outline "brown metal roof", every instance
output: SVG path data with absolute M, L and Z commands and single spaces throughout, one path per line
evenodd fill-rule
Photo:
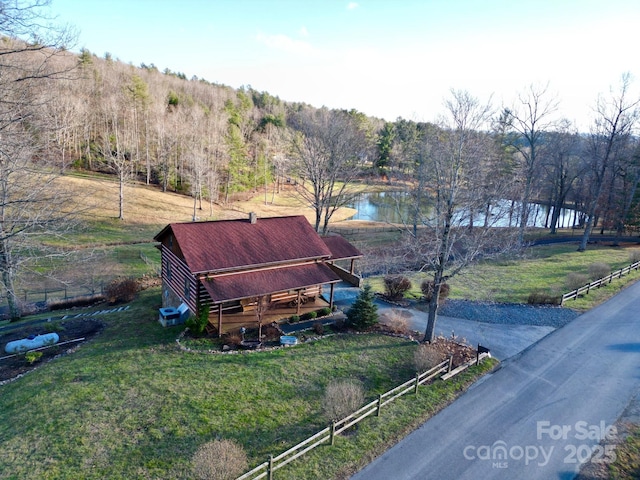
M 331 260 L 358 258 L 364 256 L 361 252 L 344 238 L 338 235 L 321 237 L 322 239 L 329 249 L 331 253 Z
M 219 276 L 203 280 L 202 283 L 214 302 L 217 303 L 264 295 L 323 284 L 340 282 L 340 278 L 327 266 L 321 263 L 312 263 L 299 265 L 241 273 Z
M 190 269 L 194 273 L 240 270 L 250 267 L 277 264 L 308 259 L 325 259 L 331 256 L 330 250 L 304 216 L 260 218 L 255 224 L 247 220 L 229 220 L 205 222 L 177 223 L 168 225 L 154 238 L 159 241 L 172 232 Z

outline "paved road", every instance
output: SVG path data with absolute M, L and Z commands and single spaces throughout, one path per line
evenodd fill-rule
M 640 389 L 640 282 L 610 300 L 548 335 L 530 348 L 503 363 L 498 371 L 485 377 L 456 401 L 356 475 L 353 480 L 464 479 L 571 479 L 576 476 L 582 462 L 588 461 L 593 451 L 604 461 L 612 456 L 606 440 L 616 434 L 607 427 L 613 424 Z M 601 450 L 597 445 L 602 437 L 605 441 Z

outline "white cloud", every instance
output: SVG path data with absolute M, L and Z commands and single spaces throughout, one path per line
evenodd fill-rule
M 267 35 L 260 32 L 257 34 L 256 39 L 261 43 L 270 48 L 283 51 L 290 53 L 310 53 L 313 49 L 310 43 L 301 40 L 297 40 L 283 34 Z
M 350 2 L 349 4 L 348 2 L 347 9 L 349 10 L 353 10 L 359 7 L 359 4 L 355 2 Z
M 308 31 L 305 26 L 303 26 L 299 29 L 298 33 L 303 37 L 308 37 L 309 34 Z

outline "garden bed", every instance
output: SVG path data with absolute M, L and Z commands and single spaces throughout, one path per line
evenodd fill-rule
M 77 347 L 82 342 L 76 340 L 83 338 L 84 342 L 99 332 L 103 327 L 103 323 L 95 319 L 82 318 L 84 319 L 72 319 L 61 321 L 56 321 L 27 325 L 5 332 L 0 332 L 0 382 L 9 381 L 35 368 L 58 355 L 69 351 Z M 43 355 L 31 363 L 26 359 L 24 353 L 12 355 L 4 351 L 5 345 L 9 342 L 25 338 L 31 335 L 38 335 L 55 331 L 59 337 L 59 341 L 56 345 L 38 351 Z

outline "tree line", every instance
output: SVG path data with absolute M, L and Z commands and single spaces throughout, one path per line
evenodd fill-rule
M 216 201 L 227 202 L 237 192 L 266 190 L 267 195 L 276 191 L 285 178 L 305 181 L 300 192 L 317 211 L 316 229 L 325 230 L 334 210 L 347 202 L 350 183 L 360 178 L 381 178 L 398 185 L 420 185 L 416 194 L 428 187 L 423 177 L 432 160 L 426 142 L 433 146 L 444 129 L 441 119 L 423 123 L 401 118 L 388 122 L 354 110 L 331 110 L 298 103 L 290 103 L 247 86 L 235 89 L 167 71 L 160 72 L 153 66 L 134 67 L 112 59 L 107 53 L 102 59 L 84 49 L 76 58 L 65 59 L 78 65 L 76 76 L 57 81 L 52 100 L 45 105 L 52 125 L 47 154 L 57 162 L 61 172 L 73 168 L 112 173 L 123 185 L 134 179 L 194 197 L 194 219 L 207 201 L 210 214 Z M 638 145 L 635 133 L 637 98 L 631 98 L 631 77 L 625 74 L 616 93 L 594 99 L 594 119 L 588 132 L 580 132 L 566 119 L 557 120 L 561 105 L 546 86 L 526 86 L 513 106 L 486 106 L 490 117 L 477 133 L 477 143 L 491 143 L 491 150 L 478 160 L 483 163 L 480 181 L 501 181 L 503 198 L 519 202 L 515 214 L 523 237 L 533 202 L 550 206 L 545 224 L 553 234 L 558 228 L 561 208 L 570 207 L 576 212 L 571 226 L 589 231 L 597 227 L 623 233 L 625 228 L 638 226 Z M 125 199 L 121 198 L 120 216 L 125 217 Z

